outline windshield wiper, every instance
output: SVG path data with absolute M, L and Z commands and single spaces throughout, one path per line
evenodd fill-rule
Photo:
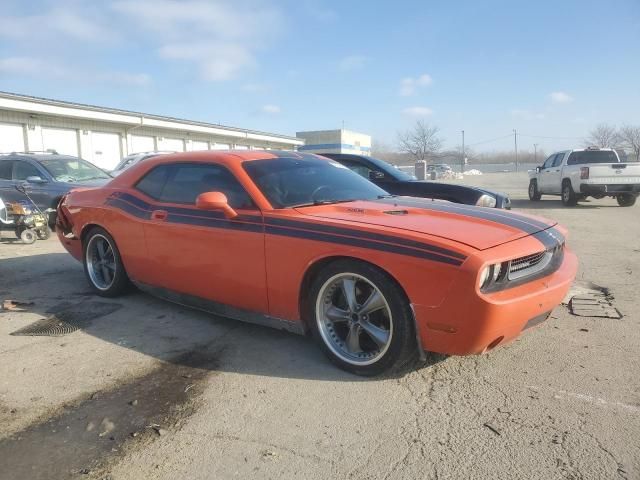
M 388 194 L 386 195 L 378 195 L 377 198 L 379 199 L 394 198 L 398 196 L 396 195 Z
M 356 201 L 356 199 L 343 199 L 339 200 L 318 200 L 311 202 L 293 205 L 289 208 L 299 208 L 312 206 L 327 205 L 340 203 L 344 203 Z

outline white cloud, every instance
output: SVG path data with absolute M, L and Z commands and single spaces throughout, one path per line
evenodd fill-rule
M 422 74 L 416 78 L 412 77 L 407 77 L 401 80 L 400 85 L 399 94 L 402 96 L 411 96 L 415 94 L 417 89 L 421 87 L 425 87 L 430 86 L 433 82 L 432 77 L 428 74 Z
M 280 113 L 281 113 L 281 109 L 279 106 L 271 104 L 266 104 L 261 107 L 261 112 L 267 114 L 272 115 L 276 115 Z
M 352 55 L 344 57 L 340 60 L 339 64 L 339 68 L 344 71 L 359 70 L 365 67 L 368 61 L 368 57 L 361 55 Z
M 569 103 L 573 101 L 574 100 L 572 96 L 571 96 L 565 92 L 561 91 L 557 91 L 549 94 L 550 99 L 554 103 Z
M 145 73 L 109 72 L 91 71 L 75 66 L 63 65 L 57 62 L 54 62 L 34 57 L 8 57 L 6 58 L 0 58 L 0 72 L 10 75 L 16 75 L 39 76 L 45 75 L 49 78 L 56 78 L 72 82 L 82 82 L 103 83 L 115 85 L 130 86 L 145 86 L 151 83 L 151 77 Z
M 422 117 L 429 116 L 433 114 L 433 110 L 427 107 L 419 106 L 411 106 L 413 107 L 408 107 L 403 110 L 403 114 L 410 116 L 417 117 Z
M 116 1 L 112 8 L 130 22 L 131 26 L 145 31 L 150 34 L 149 40 L 156 44 L 157 51 L 161 58 L 189 63 L 198 67 L 203 78 L 212 81 L 223 81 L 235 78 L 242 72 L 257 65 L 256 53 L 267 46 L 282 28 L 283 19 L 280 11 L 268 3 L 255 0 L 218 0 L 214 1 L 194 0 L 135 0 L 131 1 Z

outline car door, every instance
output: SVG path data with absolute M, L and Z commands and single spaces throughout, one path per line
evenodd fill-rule
M 143 223 L 148 253 L 146 273 L 147 281 L 153 285 L 213 302 L 268 314 L 262 214 L 245 190 L 229 170 L 220 164 L 190 163 L 176 163 L 157 166 L 145 175 L 135 187 L 149 202 L 150 218 Z M 198 209 L 194 204 L 198 195 L 210 191 L 223 192 L 227 197 L 230 205 L 240 215 L 232 219 L 225 218 L 222 212 Z
M 565 152 L 557 153 L 551 166 L 549 173 L 547 177 L 548 185 L 548 193 L 559 194 L 561 193 L 562 173 L 562 166 L 565 156 Z
M 51 207 L 51 195 L 49 191 L 49 182 L 46 175 L 37 167 L 32 163 L 22 160 L 13 160 L 13 173 L 12 177 L 13 185 L 23 186 L 26 192 L 36 204 L 39 208 L 44 209 Z M 38 177 L 43 181 L 39 182 L 30 182 L 26 179 L 30 177 Z M 26 197 L 20 193 L 16 192 L 18 200 L 26 200 Z
M 553 154 L 547 158 L 541 167 L 538 177 L 538 189 L 540 193 L 552 193 L 551 179 L 554 161 L 558 154 Z
M 13 165 L 12 160 L 4 159 L 0 159 L 0 197 L 4 202 L 5 204 L 11 201 L 15 198 L 16 193 L 13 187 L 12 173 Z

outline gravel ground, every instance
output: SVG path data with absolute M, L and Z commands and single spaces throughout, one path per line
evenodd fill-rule
M 55 238 L 29 246 L 10 241 L 6 231 L 0 244 L 0 298 L 34 302 L 21 312 L 0 312 L 0 479 L 32 478 L 190 479 L 231 478 L 454 478 L 541 479 L 640 478 L 640 357 L 639 341 L 640 207 L 620 208 L 612 199 L 592 200 L 568 210 L 552 196 L 534 204 L 526 200 L 527 174 L 486 174 L 464 180 L 511 194 L 516 209 L 556 219 L 570 229 L 569 243 L 580 258 L 579 280 L 609 288 L 623 319 L 573 317 L 564 306 L 558 307 L 548 322 L 512 343 L 483 356 L 435 358 L 400 378 L 360 379 L 335 369 L 309 339 L 188 310 L 136 293 L 111 301 L 90 296 L 80 266 L 66 254 Z M 8 334 L 50 315 L 75 321 L 83 329 L 60 337 L 13 336 Z

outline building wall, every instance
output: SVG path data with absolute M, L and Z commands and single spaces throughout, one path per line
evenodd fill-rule
M 324 131 L 315 131 L 297 132 L 296 136 L 301 139 L 305 140 L 305 145 L 298 148 L 298 150 L 313 153 L 345 153 L 363 155 L 370 155 L 371 151 L 371 136 L 365 134 L 347 130 L 326 130 Z
M 278 137 L 265 134 L 203 126 L 186 126 L 185 129 L 175 127 L 176 122 L 166 121 L 155 118 L 140 118 L 140 123 L 149 123 L 153 125 L 132 125 L 129 118 L 119 123 L 118 115 L 113 115 L 115 121 L 105 121 L 88 118 L 81 118 L 74 110 L 72 115 L 52 115 L 11 109 L 10 107 L 0 106 L 0 153 L 8 153 L 14 151 L 39 151 L 53 149 L 60 153 L 79 156 L 106 170 L 113 169 L 123 156 L 142 151 L 157 150 L 188 151 L 208 149 L 222 150 L 232 148 L 293 150 L 298 142 L 283 139 L 281 144 Z M 34 108 L 41 108 L 40 104 L 34 102 Z M 185 131 L 188 127 L 195 131 Z M 70 112 L 72 107 L 64 108 Z M 212 134 L 206 131 L 217 132 Z

